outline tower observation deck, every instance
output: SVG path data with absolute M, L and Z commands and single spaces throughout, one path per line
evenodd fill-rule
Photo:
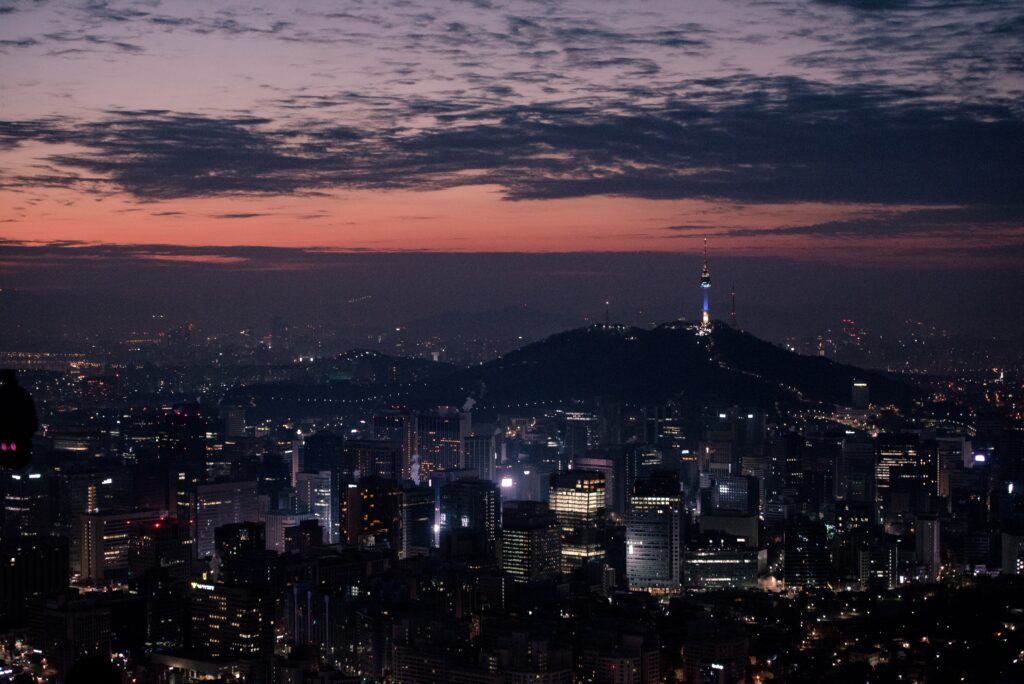
M 704 240 L 704 260 L 701 275 L 700 286 L 702 294 L 702 310 L 701 321 L 699 325 L 699 330 L 701 334 L 708 334 L 711 329 L 709 306 L 709 292 L 711 285 L 711 279 L 708 262 L 707 249 L 707 237 Z

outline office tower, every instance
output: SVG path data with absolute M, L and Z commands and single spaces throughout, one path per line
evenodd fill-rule
M 789 497 L 801 497 L 804 490 L 804 462 L 806 446 L 806 439 L 801 435 L 793 432 L 789 432 L 773 437 L 769 443 L 769 450 L 771 466 L 771 474 L 773 486 L 771 493 L 775 495 L 783 495 Z
M 471 413 L 461 412 L 456 408 L 443 406 L 433 411 L 417 413 L 415 419 L 415 455 L 418 460 L 420 476 L 427 476 L 435 470 L 451 470 L 460 468 L 463 460 L 463 443 L 471 431 Z
M 402 479 L 412 479 L 411 465 L 416 446 L 416 423 L 414 414 L 404 408 L 392 407 L 375 413 L 372 420 L 374 437 L 378 440 L 384 440 L 392 442 L 400 447 L 402 456 Z
M 565 424 L 563 440 L 564 453 L 569 459 L 585 456 L 588 450 L 598 445 L 596 418 L 589 414 L 568 411 L 565 415 Z
M 869 433 L 846 430 L 842 441 L 839 461 L 835 481 L 835 495 L 837 499 L 874 506 L 877 494 L 875 467 L 875 452 L 874 443 Z
M 436 515 L 434 491 L 430 487 L 409 485 L 403 487 L 400 492 L 400 513 L 401 539 L 398 551 L 399 558 L 407 558 L 419 555 L 428 555 L 434 544 L 434 528 Z
M 395 548 L 401 543 L 401 493 L 398 487 L 398 483 L 393 480 L 372 476 L 361 479 L 358 485 L 349 484 L 341 494 L 340 515 L 340 542 L 352 545 L 367 542 L 371 544 L 385 542 Z
M 1001 560 L 1000 568 L 1002 574 L 1019 575 L 1024 574 L 1024 534 L 1017 532 L 1013 532 L 1003 531 L 1000 536 Z
M 221 423 L 221 434 L 223 438 L 232 439 L 246 436 L 246 407 L 238 405 L 221 405 L 219 412 Z
M 605 511 L 625 512 L 628 500 L 631 491 L 621 491 L 622 478 L 616 476 L 618 471 L 622 471 L 623 459 L 614 457 L 622 455 L 614 453 L 609 448 L 600 450 L 593 450 L 584 456 L 573 458 L 572 469 L 600 472 L 603 476 L 605 485 L 604 489 L 605 499 L 603 504 Z
M 326 431 L 322 431 L 306 436 L 303 441 L 303 460 L 302 469 L 309 472 L 329 471 L 336 472 L 343 470 L 342 460 L 346 442 L 342 436 Z
M 151 522 L 131 526 L 130 534 L 128 564 L 129 578 L 135 579 L 156 568 L 164 569 L 169 580 L 186 580 L 192 576 L 194 553 L 194 543 L 191 526 L 174 518 L 167 518 Z
M 828 582 L 829 558 L 826 531 L 823 523 L 803 518 L 786 523 L 784 530 L 784 580 L 787 587 L 814 587 L 823 586 Z
M 561 529 L 562 545 L 561 553 L 562 571 L 568 573 L 592 560 L 603 558 L 604 554 L 603 528 L 604 524 L 603 510 L 605 503 L 605 482 L 603 473 L 587 470 L 571 470 L 551 474 L 550 478 L 549 505 Z
M 185 592 L 187 585 L 184 578 L 171 575 L 169 567 L 153 566 L 133 578 L 132 589 L 144 602 L 145 618 L 145 641 L 149 644 L 161 646 L 181 646 L 186 614 Z
M 339 505 L 335 490 L 332 486 L 332 472 L 324 470 L 316 473 L 302 472 L 297 474 L 295 484 L 297 507 L 297 513 L 312 513 L 319 521 L 325 532 L 325 541 L 329 544 L 337 543 L 339 536 L 339 526 L 336 518 Z
M 759 484 L 757 478 L 748 476 L 716 475 L 710 479 L 710 486 L 702 490 L 702 500 L 701 513 L 710 515 L 729 514 L 748 516 L 754 516 L 758 514 L 760 501 Z
M 33 538 L 11 539 L 0 542 L 0 558 L 5 559 L 0 564 L 0 629 L 26 626 L 29 602 L 36 596 L 61 592 L 67 589 L 69 577 L 68 544 L 66 539 L 59 537 L 37 537 Z
M 662 681 L 660 675 L 660 658 L 661 644 L 658 634 L 652 629 L 641 626 L 623 626 L 618 629 L 613 624 L 604 630 L 583 628 L 580 636 L 580 648 L 577 657 L 579 671 L 589 676 L 580 677 L 581 681 L 617 683 L 622 682 L 641 684 L 657 684 Z
M 468 543 L 475 555 L 491 558 L 495 557 L 501 526 L 501 502 L 500 487 L 493 482 L 474 478 L 458 480 L 444 485 L 441 489 L 440 498 L 440 532 L 442 541 L 458 536 L 460 541 Z
M 130 471 L 104 460 L 88 461 L 72 461 L 62 464 L 60 472 L 55 475 L 57 482 L 55 531 L 70 540 L 69 556 L 72 569 L 81 568 L 80 535 L 80 515 L 105 510 L 122 509 L 131 505 Z
M 215 558 L 218 571 L 216 577 L 224 581 L 231 582 L 237 581 L 235 577 L 241 569 L 239 565 L 244 565 L 251 557 L 264 551 L 266 547 L 265 523 L 261 522 L 246 521 L 224 525 L 215 529 Z
M 726 684 L 746 681 L 746 674 L 749 663 L 750 642 L 742 626 L 735 623 L 708 619 L 690 625 L 686 640 L 681 650 L 682 667 L 686 682 L 698 684 Z
M 194 582 L 190 583 L 189 600 L 189 617 L 191 629 L 191 648 L 211 659 L 226 658 L 255 658 L 271 655 L 273 647 L 273 601 L 261 588 L 234 586 L 221 583 Z
M 306 520 L 317 520 L 312 513 L 301 514 L 290 511 L 273 510 L 262 513 L 258 516 L 261 521 L 265 523 L 266 545 L 267 550 L 282 553 L 286 552 L 285 530 L 295 526 Z
M 343 448 L 344 474 L 340 481 L 342 485 L 356 483 L 363 477 L 375 476 L 395 480 L 402 479 L 403 460 L 401 444 L 384 439 L 366 440 L 347 440 Z
M 915 543 L 917 560 L 924 573 L 924 578 L 928 581 L 936 581 L 939 577 L 941 566 L 940 523 L 937 516 L 932 515 L 918 516 L 915 529 Z
M 509 501 L 504 504 L 502 516 L 501 569 L 513 576 L 515 582 L 524 583 L 554 579 L 559 574 L 561 535 L 556 518 L 545 503 L 531 501 Z
M 895 543 L 878 539 L 861 544 L 857 551 L 858 580 L 864 588 L 889 590 L 897 587 L 899 583 L 898 568 L 898 555 Z
M 285 552 L 303 554 L 307 553 L 313 548 L 322 546 L 324 542 L 324 531 L 318 520 L 311 519 L 302 521 L 297 525 L 285 528 L 284 532 L 285 546 Z
M 210 483 L 198 485 L 195 496 L 196 552 L 199 558 L 204 558 L 213 554 L 215 550 L 215 532 L 216 528 L 233 523 L 258 520 L 256 481 Z
M 82 580 L 97 582 L 108 581 L 112 579 L 126 579 L 128 575 L 132 530 L 136 527 L 158 522 L 162 516 L 161 511 L 126 511 L 122 510 L 83 514 L 80 518 L 80 529 L 79 546 L 81 554 L 80 567 L 74 569 L 79 572 Z
M 58 671 L 60 678 L 64 677 L 71 666 L 84 656 L 110 657 L 111 651 L 111 609 L 109 605 L 103 605 L 95 594 L 80 596 L 73 593 L 64 593 L 47 597 L 41 596 L 31 602 L 28 613 L 30 643 L 44 653 L 51 666 Z
M 702 533 L 688 544 L 683 555 L 683 582 L 686 587 L 706 590 L 725 589 L 753 588 L 757 586 L 759 569 L 759 552 L 757 548 L 747 545 L 743 540 L 731 535 L 715 533 Z
M 966 468 L 970 468 L 974 466 L 972 442 L 963 435 L 942 435 L 935 438 L 937 446 L 939 463 L 939 479 L 937 490 L 939 497 L 946 498 L 950 497 L 950 481 L 954 472 L 962 471 Z
M 478 426 L 477 430 L 472 434 L 466 437 L 464 447 L 464 459 L 463 468 L 470 471 L 481 480 L 495 480 L 495 471 L 497 444 L 496 429 L 492 426 L 488 429 L 480 429 L 484 426 Z
M 681 548 L 682 503 L 678 473 L 660 473 L 636 480 L 630 502 L 630 509 L 627 518 L 627 539 L 626 572 L 630 590 L 648 591 L 654 593 L 674 593 L 679 591 Z
M 868 383 L 861 380 L 854 380 L 851 389 L 851 406 L 858 409 L 867 409 L 870 403 L 870 393 Z
M 1 475 L 5 480 L 3 498 L 3 538 L 33 537 L 49 535 L 54 528 L 51 514 L 52 498 L 50 489 L 51 481 L 49 476 L 39 472 L 24 472 Z
M 702 334 L 708 334 L 711 330 L 711 324 L 709 306 L 709 292 L 711 285 L 711 279 L 708 262 L 707 251 L 707 240 L 705 237 L 704 246 L 704 259 L 700 281 L 700 285 L 702 296 L 702 307 L 701 320 L 698 331 Z
M 901 479 L 912 479 L 919 464 L 918 459 L 920 448 L 920 440 L 917 435 L 907 434 L 882 434 L 876 438 L 875 467 L 876 485 L 880 496 L 887 495 L 892 488 L 894 475 Z
M 878 436 L 876 446 L 876 481 L 884 520 L 905 519 L 917 514 L 934 510 L 933 501 L 938 493 L 939 472 L 938 445 L 933 441 L 922 441 L 916 434 L 884 434 Z

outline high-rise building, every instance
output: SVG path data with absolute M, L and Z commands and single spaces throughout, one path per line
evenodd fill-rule
M 847 430 L 842 442 L 835 480 L 835 498 L 851 502 L 875 505 L 877 492 L 875 468 L 875 453 L 873 441 L 868 433 Z
M 915 514 L 935 511 L 934 502 L 939 490 L 939 463 L 937 443 L 931 440 L 922 440 L 916 434 L 883 434 L 878 436 L 876 446 L 876 480 L 882 516 L 885 520 L 901 519 L 905 521 Z
M 345 467 L 342 465 L 344 448 L 347 443 L 342 436 L 326 431 L 314 433 L 304 438 L 302 447 L 303 455 L 302 469 L 308 472 L 330 471 L 337 472 Z
M 436 514 L 434 491 L 430 487 L 410 485 L 402 488 L 400 492 L 400 512 L 401 540 L 398 550 L 399 558 L 407 558 L 420 555 L 427 556 L 434 545 L 434 529 Z
M 135 579 L 156 568 L 166 571 L 168 580 L 186 580 L 192 576 L 194 553 L 194 543 L 191 526 L 174 518 L 168 518 L 131 526 L 130 533 L 128 564 L 129 578 Z
M 598 471 L 603 475 L 605 499 L 603 506 L 606 512 L 614 511 L 620 513 L 625 511 L 628 506 L 628 500 L 632 490 L 623 491 L 623 482 L 625 478 L 616 476 L 623 470 L 624 461 L 621 457 L 621 453 L 614 453 L 619 450 L 603 449 L 589 452 L 583 456 L 574 458 L 572 464 L 574 470 Z
M 492 559 L 496 554 L 501 525 L 501 500 L 500 487 L 491 481 L 471 478 L 453 481 L 443 486 L 440 493 L 440 516 L 439 520 L 441 539 L 457 535 L 464 540 L 471 540 L 471 545 L 476 554 Z
M 737 537 L 713 533 L 705 533 L 694 539 L 688 544 L 684 553 L 683 568 L 683 581 L 686 587 L 710 590 L 732 588 L 752 588 L 757 586 L 759 569 L 758 549 L 750 546 Z
M 86 461 L 70 461 L 61 465 L 60 472 L 55 475 L 57 482 L 55 532 L 70 539 L 69 554 L 72 570 L 81 568 L 80 529 L 80 514 L 121 509 L 132 505 L 132 494 L 129 470 L 112 464 L 104 459 Z
M 273 647 L 273 600 L 260 588 L 234 586 L 226 584 L 193 581 L 190 585 L 189 600 L 189 612 L 191 631 L 191 645 L 194 650 L 211 659 L 230 658 L 253 658 L 271 655 Z
M 784 580 L 787 587 L 814 587 L 823 586 L 827 583 L 830 563 L 826 531 L 823 523 L 807 519 L 799 519 L 786 523 L 784 531 Z
M 210 556 L 215 552 L 215 528 L 234 523 L 258 520 L 256 481 L 242 481 L 201 484 L 196 488 L 195 501 L 196 551 L 199 558 Z
M 851 394 L 851 406 L 858 409 L 867 409 L 870 403 L 870 390 L 867 382 L 860 380 L 854 380 L 852 385 Z
M 100 602 L 97 595 L 78 595 L 71 592 L 48 596 L 41 596 L 32 602 L 28 612 L 30 643 L 44 653 L 51 666 L 58 671 L 61 680 L 75 662 L 86 656 L 110 657 L 111 651 L 111 607 Z
M 758 481 L 756 477 L 733 475 L 715 475 L 710 480 L 710 486 L 702 491 L 702 499 L 701 514 L 715 515 L 724 513 L 748 516 L 756 516 L 759 511 L 760 494 Z
M 312 548 L 323 546 L 324 530 L 317 519 L 303 520 L 297 525 L 285 528 L 284 533 L 286 552 L 303 554 L 309 552 Z
M 471 413 L 461 412 L 457 408 L 443 406 L 433 411 L 417 413 L 415 417 L 415 453 L 421 478 L 436 470 L 451 470 L 460 468 L 463 460 L 463 443 L 471 432 Z
M 259 519 L 265 523 L 266 529 L 266 549 L 282 554 L 286 551 L 285 530 L 295 526 L 306 520 L 317 520 L 312 513 L 301 514 L 289 511 L 274 510 L 259 514 Z
M 886 542 L 874 539 L 874 543 L 864 543 L 857 551 L 858 579 L 865 588 L 888 589 L 895 589 L 899 582 L 897 561 L 898 559 L 896 543 L 892 542 Z
M 880 495 L 887 494 L 893 487 L 894 475 L 897 480 L 905 480 L 914 478 L 919 465 L 920 443 L 919 436 L 910 434 L 883 434 L 876 437 L 875 470 L 877 488 Z
M 2 476 L 7 480 L 3 489 L 3 538 L 33 537 L 49 535 L 53 529 L 51 512 L 52 498 L 50 488 L 51 480 L 48 475 L 40 472 L 23 472 Z
M 934 515 L 923 515 L 918 517 L 915 528 L 915 544 L 918 563 L 922 566 L 925 578 L 929 581 L 938 580 L 941 566 L 940 525 L 939 519 Z
M 320 523 L 324 530 L 326 543 L 333 544 L 339 540 L 340 532 L 337 516 L 339 505 L 336 489 L 332 486 L 332 475 L 330 471 L 325 470 L 313 473 L 301 472 L 296 475 L 295 488 L 296 492 L 297 512 L 313 514 Z
M 627 518 L 627 539 L 626 571 L 630 589 L 661 593 L 677 593 L 680 585 L 682 502 L 678 473 L 660 473 L 636 480 L 630 500 L 630 508 Z
M 402 479 L 412 479 L 411 465 L 416 446 L 416 425 L 415 414 L 403 408 L 397 407 L 391 407 L 374 414 L 372 421 L 374 438 L 378 440 L 386 440 L 400 447 L 402 459 Z
M 463 468 L 470 471 L 478 478 L 484 480 L 494 480 L 497 451 L 496 431 L 493 427 L 489 430 L 479 430 L 466 437 L 464 447 L 464 459 Z
M 124 579 L 128 577 L 130 551 L 134 527 L 157 523 L 163 517 L 161 511 L 111 511 L 85 514 L 79 517 L 81 524 L 79 542 L 81 554 L 81 565 L 76 570 L 80 573 L 81 579 L 97 582 L 113 579 Z
M 562 544 L 561 555 L 563 572 L 570 572 L 592 560 L 604 558 L 603 528 L 604 524 L 605 482 L 603 472 L 588 470 L 570 470 L 553 473 L 550 478 L 549 505 L 561 529 Z
M 347 544 L 357 544 L 363 541 L 384 541 L 393 547 L 399 546 L 401 536 L 400 493 L 397 482 L 393 480 L 373 476 L 360 479 L 359 485 L 347 485 L 341 496 L 340 517 L 340 541 Z
M 60 537 L 37 537 L 33 538 L 11 539 L 0 543 L 0 557 L 6 560 L 0 564 L 0 629 L 26 626 L 28 603 L 36 596 L 57 593 L 67 589 L 69 580 L 68 547 L 67 540 Z
M 218 577 L 227 581 L 231 582 L 240 569 L 239 565 L 244 565 L 251 556 L 261 553 L 266 549 L 265 523 L 261 522 L 247 521 L 224 525 L 215 529 L 215 557 L 218 563 Z
M 345 473 L 351 473 L 351 477 L 344 477 L 340 480 L 342 485 L 356 483 L 363 477 L 375 476 L 395 480 L 401 479 L 402 475 L 403 462 L 402 449 L 400 443 L 384 439 L 347 440 L 343 449 L 345 468 Z
M 546 504 L 532 501 L 509 501 L 504 504 L 502 516 L 501 568 L 513 576 L 515 582 L 525 583 L 553 579 L 559 574 L 561 560 L 560 554 L 561 536 L 557 520 Z

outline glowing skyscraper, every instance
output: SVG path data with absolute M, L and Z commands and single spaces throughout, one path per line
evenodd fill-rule
M 701 280 L 700 285 L 703 297 L 702 316 L 699 330 L 701 334 L 706 334 L 710 333 L 711 327 L 709 308 L 709 291 L 711 284 L 711 280 L 707 256 L 707 240 L 705 237 L 704 242 L 704 261 L 701 276 Z

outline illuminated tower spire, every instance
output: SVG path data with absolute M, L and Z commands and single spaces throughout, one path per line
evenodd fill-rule
M 709 291 L 711 284 L 711 278 L 708 264 L 707 251 L 707 239 L 705 236 L 704 241 L 704 261 L 701 276 L 701 281 L 700 285 L 703 296 L 702 316 L 699 328 L 701 334 L 709 334 L 711 327 L 709 308 Z
M 738 328 L 737 323 L 736 309 L 735 302 L 735 286 L 734 282 L 733 282 L 730 294 L 731 298 L 731 309 L 730 314 L 731 324 L 733 328 Z

